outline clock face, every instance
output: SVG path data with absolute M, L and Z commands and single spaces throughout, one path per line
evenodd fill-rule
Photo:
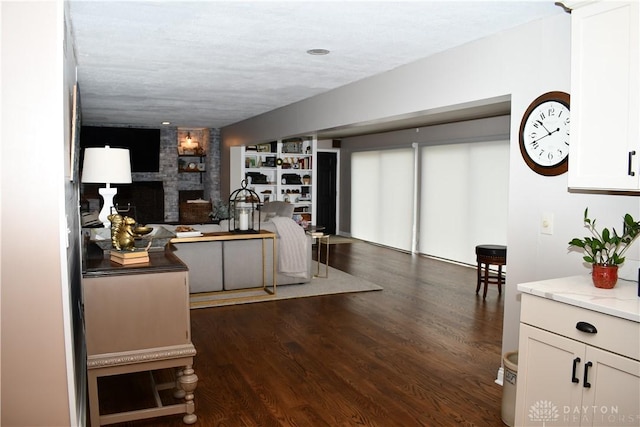
M 524 114 L 520 129 L 520 148 L 524 159 L 531 169 L 540 174 L 550 176 L 562 174 L 568 170 L 568 162 L 570 127 L 569 95 L 562 92 L 550 92 L 539 97 L 532 103 Z

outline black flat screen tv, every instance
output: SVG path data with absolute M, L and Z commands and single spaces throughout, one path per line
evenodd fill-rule
M 130 150 L 132 172 L 159 172 L 160 144 L 160 129 L 108 127 L 82 126 L 80 136 L 81 162 L 84 154 L 84 148 L 91 147 L 103 147 L 107 145 L 114 148 L 126 148 Z

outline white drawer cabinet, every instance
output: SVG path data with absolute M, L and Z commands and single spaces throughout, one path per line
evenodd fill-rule
M 640 363 L 638 359 L 640 328 L 639 323 L 581 308 L 533 295 L 523 294 L 521 317 L 515 424 L 519 426 L 559 425 L 566 426 L 623 426 L 640 424 Z M 597 332 L 584 332 L 593 326 Z M 588 325 L 579 326 L 577 322 L 584 322 Z
M 640 190 L 640 71 L 639 64 L 640 44 L 639 39 L 640 3 L 633 1 L 563 2 L 572 8 L 572 19 L 571 112 L 571 135 L 568 186 L 575 189 Z

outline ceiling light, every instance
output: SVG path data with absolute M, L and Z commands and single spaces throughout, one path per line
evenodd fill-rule
M 164 121 L 160 123 L 163 125 L 169 125 L 172 123 L 169 121 Z
M 326 55 L 330 53 L 330 51 L 326 49 L 318 48 L 314 49 L 307 50 L 307 53 L 311 55 Z

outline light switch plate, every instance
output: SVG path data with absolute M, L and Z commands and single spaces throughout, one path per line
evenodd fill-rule
M 540 229 L 541 234 L 552 235 L 553 233 L 554 220 L 554 216 L 553 213 L 545 212 L 542 213 Z

